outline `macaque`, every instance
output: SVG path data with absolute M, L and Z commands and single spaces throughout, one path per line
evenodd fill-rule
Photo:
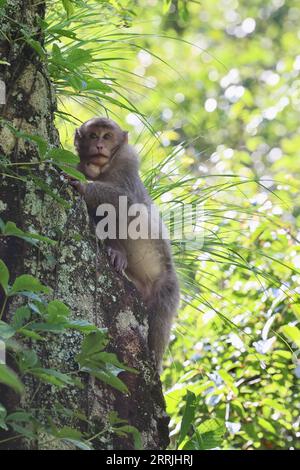
M 108 203 L 114 206 L 118 215 L 119 196 L 127 196 L 128 208 L 137 203 L 143 204 L 146 209 L 142 214 L 151 227 L 150 211 L 153 204 L 140 178 L 138 171 L 138 156 L 133 147 L 128 144 L 128 133 L 124 131 L 112 120 L 105 118 L 93 118 L 84 123 L 76 131 L 74 143 L 80 158 L 78 169 L 89 179 L 88 184 L 72 180 L 72 184 L 84 198 L 90 213 L 94 218 L 99 205 Z M 161 219 L 158 214 L 159 230 L 159 236 L 155 238 L 132 238 L 128 232 L 124 238 L 118 237 L 118 229 L 116 238 L 109 238 L 104 241 L 111 264 L 119 273 L 123 273 L 133 282 L 149 309 L 149 347 L 152 352 L 158 370 L 160 370 L 163 353 L 168 344 L 171 325 L 179 303 L 179 290 L 177 278 L 172 259 L 169 239 L 162 237 L 166 230 Z M 118 228 L 121 224 L 125 215 L 121 213 L 117 219 Z M 129 217 L 125 220 L 129 224 L 133 217 Z

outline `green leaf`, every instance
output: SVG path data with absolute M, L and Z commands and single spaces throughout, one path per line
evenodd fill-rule
M 62 3 L 65 10 L 68 18 L 73 14 L 74 9 L 71 1 L 69 0 L 62 0 Z
M 62 302 L 58 300 L 54 300 L 49 303 L 47 309 L 47 321 L 50 323 L 58 323 L 62 321 L 65 323 L 70 314 L 70 309 Z
M 222 444 L 224 434 L 226 430 L 225 425 L 223 421 L 219 419 L 208 419 L 199 425 L 194 434 L 192 438 L 183 445 L 183 450 L 205 450 L 212 449 L 218 447 Z
M 99 328 L 85 320 L 71 320 L 66 323 L 65 326 L 66 327 L 80 331 L 84 333 L 89 333 L 94 331 L 98 331 Z
M 3 229 L 3 234 L 7 236 L 15 236 L 19 238 L 23 239 L 28 242 L 35 245 L 37 241 L 45 242 L 45 243 L 53 245 L 56 244 L 56 241 L 44 236 L 40 235 L 36 233 L 29 232 L 25 232 L 18 228 L 14 222 L 8 221 Z
M 196 437 L 194 436 L 193 438 L 185 442 L 182 448 L 184 450 L 200 450 L 199 447 L 198 442 Z
M 120 379 L 113 374 L 108 371 L 94 368 L 84 367 L 80 369 L 83 372 L 87 372 L 94 377 L 109 385 L 123 393 L 128 393 L 128 389 L 125 383 Z
M 83 182 L 86 182 L 86 177 L 79 171 L 72 167 L 65 165 L 61 165 L 60 163 L 59 167 L 62 171 L 73 178 Z
M 21 426 L 20 425 L 13 422 L 12 421 L 11 426 L 15 432 L 24 436 L 29 439 L 36 439 L 36 436 L 33 431 L 31 427 L 27 427 Z
M 52 49 L 52 54 L 51 58 L 52 62 L 53 62 L 60 65 L 64 65 L 65 62 L 59 47 L 57 44 L 53 44 Z
M 135 450 L 143 450 L 143 447 L 141 435 L 137 428 L 133 426 L 129 425 L 126 425 L 115 428 L 114 429 L 114 433 L 124 435 L 124 433 L 127 434 L 131 434 L 133 438 L 134 442 L 134 446 Z
M 132 368 L 129 367 L 120 362 L 117 357 L 115 353 L 109 353 L 104 351 L 97 354 L 97 359 L 99 359 L 104 362 L 104 363 L 113 365 L 119 368 L 120 371 L 128 371 L 133 373 L 138 374 L 138 371 L 136 369 Z
M 101 80 L 92 78 L 93 79 L 88 79 L 86 80 L 84 89 L 87 90 L 100 90 L 104 92 L 112 92 L 112 88 L 107 84 L 102 82 Z
M 179 18 L 183 20 L 183 21 L 187 21 L 189 18 L 189 14 L 187 6 L 187 0 L 183 0 L 178 3 L 178 10 Z
M 47 141 L 40 136 L 27 133 L 17 129 L 12 125 L 8 122 L 4 123 L 11 131 L 15 136 L 22 139 L 31 141 L 37 144 L 38 149 L 41 156 L 44 156 L 47 150 L 48 146 Z M 36 42 L 35 40 L 35 43 L 40 44 Z M 40 51 L 41 53 L 41 49 L 44 52 L 41 48 Z
M 54 429 L 52 430 L 52 434 L 59 439 L 65 442 L 69 443 L 82 450 L 91 450 L 93 449 L 91 445 L 89 443 L 82 440 L 82 434 L 79 430 L 66 426 L 65 426 L 59 430 Z
M 78 48 L 74 49 L 68 54 L 66 58 L 66 62 L 71 64 L 76 68 L 80 67 L 81 66 L 86 63 L 91 63 L 92 59 L 91 53 L 87 50 L 86 50 Z
M 88 423 L 89 421 L 86 415 L 80 411 L 69 408 L 67 408 L 58 403 L 56 405 L 56 411 L 61 415 L 70 418 L 74 419 L 78 419 L 83 422 Z
M 0 340 L 5 340 L 11 338 L 16 332 L 16 331 L 12 326 L 5 322 L 0 320 Z
M 63 320 L 57 323 L 36 322 L 31 324 L 30 326 L 30 330 L 34 331 L 47 332 L 59 333 L 65 330 L 66 328 L 66 324 Z
M 47 157 L 51 158 L 56 162 L 54 163 L 65 164 L 70 164 L 70 165 L 74 164 L 78 164 L 80 160 L 79 157 L 70 151 L 59 148 L 56 148 L 52 149 L 48 152 Z
M 7 412 L 4 406 L 0 403 L 0 429 L 8 430 L 8 428 L 6 424 L 6 420 Z
M 280 412 L 281 413 L 285 414 L 286 413 L 286 409 L 285 406 L 279 403 L 275 400 L 270 398 L 266 398 L 262 400 L 262 405 L 267 405 L 267 406 L 272 408 Z
M 9 273 L 8 269 L 6 265 L 3 261 L 4 260 L 0 260 L 0 283 L 2 286 L 6 294 L 8 291 Z
M 172 3 L 172 0 L 163 0 L 163 6 L 162 10 L 163 14 L 167 14 L 169 10 Z
M 82 434 L 79 430 L 72 428 L 68 426 L 65 426 L 61 428 L 61 429 L 53 431 L 53 435 L 57 436 L 55 437 L 63 438 L 78 439 L 78 440 L 82 438 Z
M 196 432 L 199 448 L 202 450 L 215 448 L 220 446 L 222 442 L 224 435 L 226 431 L 225 425 L 223 421 L 219 419 L 208 419 L 199 425 L 197 429 L 197 434 Z
M 30 422 L 34 419 L 33 418 L 32 414 L 29 413 L 24 411 L 17 411 L 12 413 L 7 416 L 7 422 L 15 421 L 18 422 Z
M 23 324 L 29 320 L 31 316 L 31 312 L 29 308 L 26 306 L 22 306 L 18 308 L 17 308 L 13 315 L 12 322 L 11 321 L 12 326 L 16 329 L 20 329 L 23 325 Z
M 43 303 L 43 299 L 36 294 L 32 292 L 28 291 L 22 291 L 17 293 L 19 294 L 17 295 L 21 295 L 37 302 Z
M 51 190 L 49 186 L 45 181 L 40 178 L 36 177 L 32 173 L 31 178 L 35 185 L 36 186 L 41 189 L 48 195 L 54 199 L 56 201 L 62 206 L 67 209 L 70 209 L 70 204 L 57 194 L 53 191 Z
M 5 226 L 3 230 L 3 234 L 6 235 L 8 235 L 20 237 L 24 237 L 24 233 L 25 234 L 22 230 L 18 228 L 14 222 L 8 221 Z
M 33 135 L 21 132 L 20 135 L 21 133 L 20 137 L 21 137 L 28 140 L 33 142 L 36 143 L 41 157 L 44 157 L 47 151 L 48 147 L 47 141 L 41 137 L 37 135 Z
M 54 240 L 36 233 L 28 232 L 24 232 L 24 236 L 20 238 L 22 238 L 28 242 L 34 244 L 34 242 L 38 241 L 52 245 L 54 245 L 57 243 L 56 240 Z
M 21 382 L 16 373 L 9 368 L 5 365 L 4 364 L 0 364 L 0 383 L 2 383 L 10 387 L 16 391 L 17 393 L 22 394 L 24 389 L 22 382 Z
M 32 350 L 25 350 L 21 352 L 20 357 L 18 362 L 19 364 L 20 369 L 23 373 L 27 371 L 28 369 L 32 369 L 38 362 L 38 358 L 37 354 L 34 350 L 30 349 Z
M 296 326 L 288 325 L 284 325 L 281 329 L 286 337 L 290 340 L 294 342 L 296 346 L 300 348 L 300 331 Z
M 91 444 L 87 442 L 69 438 L 63 438 L 62 440 L 66 442 L 68 442 L 78 448 L 82 450 L 93 450 L 93 448 Z
M 42 292 L 47 293 L 51 292 L 49 288 L 41 284 L 39 280 L 34 277 L 33 276 L 24 274 L 18 277 L 17 278 L 14 283 L 10 291 L 9 295 L 12 295 L 20 292 L 29 291 L 33 293 Z
M 50 35 L 57 35 L 60 37 L 68 37 L 68 38 L 76 40 L 77 38 L 76 33 L 73 31 L 68 30 L 60 28 L 59 26 L 54 26 L 50 28 L 47 27 L 47 25 L 46 24 L 47 29 L 47 34 Z
M 34 340 L 41 341 L 45 341 L 45 338 L 44 338 L 37 333 L 26 328 L 20 328 L 18 331 L 19 334 L 21 334 L 26 337 L 30 338 Z
M 82 77 L 70 72 L 67 79 L 68 84 L 72 87 L 73 87 L 76 92 L 79 92 L 85 89 L 86 88 L 86 84 Z
M 39 368 L 33 368 L 28 371 L 33 375 L 37 377 L 44 382 L 49 383 L 58 387 L 59 388 L 63 388 L 69 385 L 73 385 L 81 388 L 82 386 L 81 382 L 77 379 L 75 379 L 68 375 L 53 369 Z
M 277 434 L 275 427 L 268 421 L 265 419 L 261 417 L 259 417 L 258 420 L 258 424 L 266 431 L 271 433 L 275 435 Z
M 37 315 L 42 316 L 46 311 L 45 305 L 46 305 L 47 308 L 48 304 L 44 303 L 44 304 L 39 304 L 39 305 L 33 302 L 28 302 L 28 306 L 32 312 L 36 313 Z
M 109 422 L 113 427 L 117 427 L 115 426 L 122 424 L 127 424 L 127 420 L 123 418 L 120 417 L 116 411 L 110 411 L 108 416 Z
M 298 302 L 299 303 L 294 303 L 290 305 L 290 307 L 293 312 L 299 321 L 300 319 L 300 303 Z
M 98 329 L 100 330 L 89 333 L 84 339 L 82 344 L 81 351 L 76 357 L 76 361 L 82 366 L 89 365 L 91 360 L 95 354 L 100 352 L 104 349 L 108 342 L 107 334 L 106 330 L 102 330 Z
M 26 42 L 35 50 L 42 59 L 45 59 L 46 55 L 45 51 L 42 46 L 40 42 L 33 39 L 27 36 L 26 38 Z
M 186 403 L 181 423 L 181 426 L 177 445 L 179 446 L 182 442 L 187 434 L 195 418 L 196 407 L 197 405 L 197 400 L 196 395 L 192 392 L 188 390 L 187 389 L 185 400 L 186 398 Z

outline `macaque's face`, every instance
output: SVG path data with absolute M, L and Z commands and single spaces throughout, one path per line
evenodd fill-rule
M 80 157 L 80 163 L 78 169 L 84 173 L 89 179 L 96 179 L 99 175 L 107 170 L 110 164 L 110 161 L 114 154 L 123 143 L 127 142 L 127 133 L 121 130 L 121 128 L 114 122 L 105 118 L 95 118 L 85 123 L 76 131 L 75 138 L 75 145 Z

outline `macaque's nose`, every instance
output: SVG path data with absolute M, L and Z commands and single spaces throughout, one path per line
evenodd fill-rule
M 97 148 L 99 151 L 103 150 L 103 145 L 101 143 L 97 143 Z

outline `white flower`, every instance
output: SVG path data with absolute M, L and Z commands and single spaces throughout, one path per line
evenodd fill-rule
M 225 424 L 227 429 L 229 433 L 234 435 L 235 434 L 240 431 L 241 427 L 241 423 L 238 422 L 238 423 L 226 421 Z
M 257 342 L 254 342 L 253 345 L 257 352 L 261 354 L 266 354 L 272 349 L 273 345 L 276 340 L 276 337 L 274 336 L 270 338 L 265 340 L 261 340 Z

